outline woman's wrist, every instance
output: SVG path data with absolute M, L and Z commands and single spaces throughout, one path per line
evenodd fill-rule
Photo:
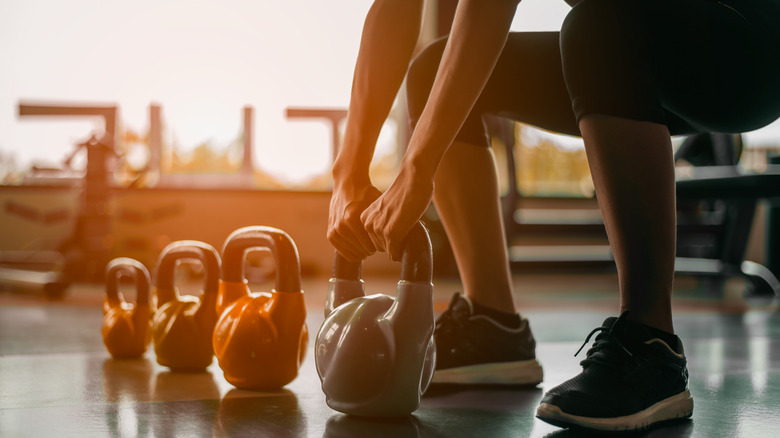
M 343 160 L 336 160 L 331 170 L 333 181 L 336 186 L 347 184 L 355 186 L 366 185 L 371 185 L 368 169 L 363 166 L 357 165 L 353 162 L 348 163 Z
M 440 160 L 435 157 L 427 156 L 424 154 L 417 154 L 410 150 L 408 150 L 406 155 L 403 157 L 400 168 L 400 172 L 406 172 L 415 179 L 422 180 L 428 180 L 433 181 Z
M 359 172 L 353 169 L 337 170 L 334 166 L 333 173 L 333 189 L 340 189 L 348 187 L 352 187 L 354 189 L 371 185 L 371 179 L 369 177 L 367 172 Z

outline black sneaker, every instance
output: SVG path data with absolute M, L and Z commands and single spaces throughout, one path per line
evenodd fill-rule
M 548 423 L 565 428 L 582 428 L 603 431 L 626 431 L 643 429 L 662 422 L 688 418 L 692 415 L 693 400 L 688 389 L 688 375 L 682 343 L 675 335 L 676 345 L 672 347 L 649 332 L 646 326 L 626 320 L 626 311 L 618 318 L 607 318 L 601 327 L 594 329 L 588 336 L 583 347 L 594 333 L 599 332 L 585 359 L 581 363 L 583 370 L 580 374 L 547 392 L 537 410 L 536 417 Z
M 437 349 L 436 369 L 433 378 L 433 383 L 534 385 L 543 381 L 543 371 L 535 356 L 535 342 L 527 320 L 523 318 L 518 328 L 512 329 L 501 325 L 487 316 L 474 314 L 473 306 L 467 298 L 456 292 L 453 296 L 448 308 L 437 319 L 434 332 Z

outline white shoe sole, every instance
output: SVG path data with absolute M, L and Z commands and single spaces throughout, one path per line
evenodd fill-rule
M 536 359 L 521 361 L 489 363 L 438 370 L 434 374 L 432 383 L 447 384 L 496 384 L 519 385 L 535 385 L 543 382 L 543 369 Z
M 608 418 L 593 418 L 573 415 L 565 413 L 557 406 L 546 403 L 542 403 L 537 409 L 536 416 L 541 420 L 560 427 L 577 427 L 605 431 L 626 431 L 644 429 L 657 423 L 674 420 L 688 418 L 692 415 L 693 407 L 693 400 L 688 389 L 682 392 L 659 402 L 642 411 L 627 416 Z

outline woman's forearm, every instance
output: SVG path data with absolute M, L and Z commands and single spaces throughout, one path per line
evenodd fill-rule
M 412 168 L 417 173 L 422 172 L 424 176 L 432 178 L 445 152 L 457 134 L 485 85 L 504 46 L 518 2 L 514 0 L 461 0 L 458 5 L 453 25 L 430 96 L 412 136 L 403 164 Z
M 345 132 L 340 150 L 333 167 L 333 174 L 335 183 L 346 180 L 362 183 L 369 183 L 368 170 L 380 131 L 388 115 L 405 75 L 419 35 L 422 18 L 424 0 L 376 0 L 372 6 L 366 18 L 355 68 L 350 103 Z

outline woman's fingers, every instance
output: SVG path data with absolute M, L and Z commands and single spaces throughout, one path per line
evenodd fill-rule
M 354 262 L 362 260 L 374 253 L 376 250 L 368 234 L 365 230 L 362 223 L 358 221 L 356 226 L 353 221 L 340 221 L 338 224 L 328 230 L 328 240 L 345 259 Z
M 353 188 L 339 190 L 334 188 L 334 193 L 331 201 L 329 223 L 327 233 L 327 239 L 346 260 L 354 262 L 361 261 L 377 251 L 360 218 L 363 210 L 373 202 L 381 193 L 371 185 L 357 190 Z
M 387 252 L 392 260 L 397 261 L 401 260 L 405 238 L 414 225 L 421 218 L 431 201 L 433 190 L 433 182 L 425 179 L 416 180 L 413 173 L 402 171 L 390 187 L 361 214 L 360 218 L 374 246 L 378 250 Z
M 376 247 L 365 227 L 361 219 L 362 209 L 354 209 L 346 215 L 344 223 L 349 225 L 348 226 L 344 235 L 349 234 L 350 237 L 366 256 L 370 255 L 376 252 Z
M 376 202 L 361 213 L 361 221 L 368 236 L 376 250 L 384 252 L 386 247 L 385 246 L 384 236 L 382 234 L 382 229 L 378 220 L 377 217 L 381 215 L 375 206 Z
M 404 240 L 392 239 L 389 243 L 389 248 L 388 252 L 392 261 L 401 262 L 404 248 L 403 245 Z
M 415 223 L 417 219 L 410 216 L 398 215 L 403 212 L 382 205 L 382 197 L 363 212 L 361 216 L 365 229 L 372 242 L 374 247 L 379 251 L 387 252 L 391 259 L 395 261 L 400 261 L 403 250 L 403 242 L 411 227 Z
M 362 260 L 369 255 L 362 247 L 357 246 L 352 243 L 352 239 L 346 238 L 342 236 L 337 236 L 339 237 L 330 238 L 329 241 L 340 254 L 348 261 L 354 262 Z

